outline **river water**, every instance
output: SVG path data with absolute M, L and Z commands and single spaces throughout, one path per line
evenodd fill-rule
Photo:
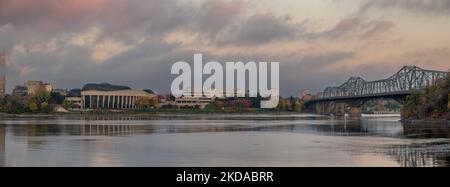
M 162 115 L 137 115 L 61 116 L 6 118 L 0 118 L 0 166 L 168 166 L 172 167 L 209 166 L 231 167 L 274 166 L 386 166 L 450 166 L 450 125 L 410 124 L 402 124 L 397 117 L 365 117 L 361 119 L 338 118 L 303 114 L 253 114 L 233 115 L 229 114 L 195 115 Z

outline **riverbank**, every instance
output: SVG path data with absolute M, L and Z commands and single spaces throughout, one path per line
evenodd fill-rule
M 118 118 L 118 119 L 130 117 L 140 119 L 168 117 L 170 118 L 184 116 L 259 116 L 270 115 L 284 117 L 292 115 L 297 116 L 305 116 L 330 118 L 331 116 L 308 113 L 302 113 L 290 111 L 276 110 L 266 110 L 260 109 L 250 110 L 243 112 L 215 111 L 188 109 L 183 109 L 179 110 L 164 110 L 144 111 L 140 110 L 132 111 L 113 111 L 107 110 L 75 112 L 59 113 L 32 113 L 14 114 L 0 113 L 0 118 L 45 118 L 66 117 L 70 119 L 88 119 Z M 412 125 L 418 124 L 423 125 L 450 125 L 450 120 L 442 119 L 434 119 L 430 118 L 426 119 L 416 119 L 410 118 L 408 119 L 401 119 L 400 122 Z M 401 117 L 398 115 L 372 115 L 366 114 L 356 119 L 386 117 Z
M 409 118 L 411 119 L 401 119 L 400 121 L 406 124 L 446 124 L 450 125 L 450 120 L 446 119 L 434 119 L 430 118 L 426 119 L 413 119 Z
M 263 110 L 263 109 L 250 110 L 243 112 L 216 111 L 201 110 L 187 109 L 183 109 L 181 110 L 166 110 L 144 111 L 140 110 L 136 111 L 108 111 L 104 110 L 94 111 L 82 111 L 62 113 L 30 113 L 16 114 L 0 113 L 0 117 L 10 117 L 14 118 L 15 117 L 20 118 L 22 117 L 27 118 L 40 117 L 75 116 L 97 116 L 102 115 L 109 116 L 107 115 L 134 116 L 147 116 L 170 115 L 206 115 L 210 114 L 219 115 L 241 115 L 239 114 L 245 115 L 249 115 L 249 114 L 253 115 L 262 114 L 279 115 L 302 114 L 306 113 L 301 113 L 290 111 Z

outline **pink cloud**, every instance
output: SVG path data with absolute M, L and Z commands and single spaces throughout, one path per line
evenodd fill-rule
M 394 28 L 395 28 L 395 24 L 393 22 L 389 21 L 374 21 L 369 24 L 369 29 L 361 35 L 361 38 L 371 38 L 377 36 L 390 30 Z

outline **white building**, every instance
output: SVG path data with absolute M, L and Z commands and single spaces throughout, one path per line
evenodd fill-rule
M 136 102 L 138 99 L 146 97 L 155 97 L 155 94 L 150 94 L 144 91 L 138 90 L 127 90 L 109 91 L 105 91 L 90 90 L 86 91 L 81 91 L 81 100 L 82 108 L 95 109 L 137 109 Z
M 82 97 L 65 97 L 66 102 L 67 101 L 70 101 L 75 106 L 78 108 L 82 108 Z
M 177 97 L 174 102 L 170 103 L 170 104 L 175 106 L 178 108 L 197 108 L 202 109 L 204 108 L 209 104 L 214 102 L 217 94 L 213 91 L 206 91 L 203 93 L 196 92 L 190 91 L 192 92 L 186 91 L 184 95 L 180 97 Z
M 179 108 L 197 108 L 202 109 L 206 107 L 209 104 L 215 101 L 215 98 L 211 97 L 178 97 L 180 98 L 176 98 L 173 104 Z

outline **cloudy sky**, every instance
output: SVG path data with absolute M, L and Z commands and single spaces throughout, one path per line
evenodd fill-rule
M 0 0 L 0 50 L 8 52 L 7 87 L 10 92 L 15 85 L 22 84 L 27 80 L 41 80 L 53 83 L 56 88 L 77 88 L 88 82 L 106 82 L 131 86 L 137 89 L 150 88 L 160 93 L 168 93 L 174 76 L 170 75 L 171 65 L 178 61 L 193 62 L 193 53 L 202 53 L 205 61 L 215 60 L 220 62 L 233 61 L 280 61 L 280 86 L 282 96 L 296 95 L 304 89 L 316 91 L 345 82 L 351 76 L 361 76 L 367 80 L 384 78 L 394 73 L 404 65 L 416 65 L 426 69 L 450 70 L 450 0 L 278 0 L 106 0 Z

